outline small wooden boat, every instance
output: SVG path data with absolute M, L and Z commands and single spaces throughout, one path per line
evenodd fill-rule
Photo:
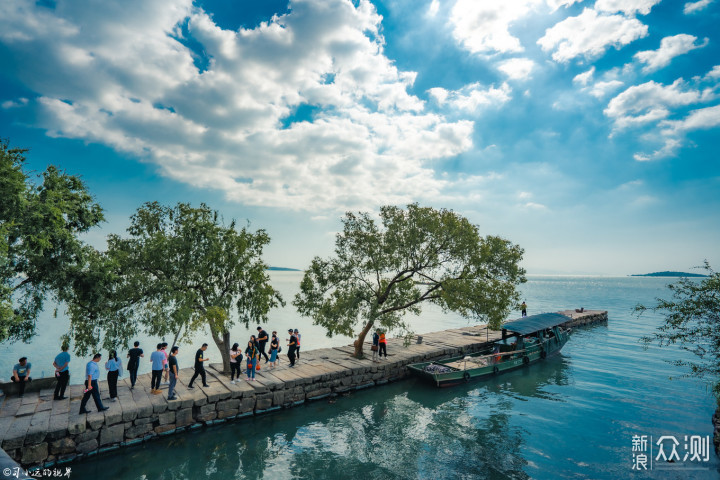
M 570 331 L 560 326 L 571 319 L 563 315 L 555 313 L 544 313 L 507 322 L 502 325 L 502 339 L 490 343 L 478 352 L 470 355 L 429 362 L 411 364 L 407 366 L 413 374 L 431 381 L 439 387 L 447 387 L 467 382 L 472 379 L 492 376 L 507 371 L 523 367 L 558 353 L 568 340 Z

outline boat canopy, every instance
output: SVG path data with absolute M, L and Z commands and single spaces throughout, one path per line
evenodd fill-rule
M 518 334 L 525 335 L 556 326 L 570 320 L 567 316 L 557 313 L 544 313 L 540 314 L 529 316 L 514 320 L 509 321 L 501 325 L 501 328 Z

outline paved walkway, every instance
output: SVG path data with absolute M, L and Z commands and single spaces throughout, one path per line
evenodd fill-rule
M 66 392 L 67 400 L 53 401 L 53 390 L 49 389 L 26 393 L 24 398 L 6 398 L 0 406 L 0 438 L 4 450 L 22 447 L 17 442 L 22 442 L 26 445 L 59 439 L 69 434 L 82 433 L 86 421 L 92 430 L 103 424 L 110 425 L 147 416 L 152 413 L 159 413 L 216 403 L 225 399 L 268 396 L 270 392 L 288 390 L 297 385 L 309 385 L 333 374 L 363 367 L 373 369 L 399 368 L 416 359 L 419 355 L 451 353 L 463 348 L 499 338 L 500 332 L 486 330 L 483 325 L 422 334 L 423 343 L 403 347 L 403 339 L 388 339 L 388 357 L 375 364 L 369 359 L 355 359 L 350 356 L 354 350 L 352 346 L 301 351 L 301 359 L 291 369 L 284 351 L 280 356 L 280 365 L 273 369 L 262 363 L 254 381 L 245 381 L 245 376 L 236 384 L 230 384 L 229 375 L 221 374 L 222 364 L 211 364 L 207 371 L 209 388 L 202 388 L 200 377 L 195 381 L 193 390 L 186 387 L 195 370 L 191 368 L 181 368 L 177 385 L 177 400 L 167 401 L 167 385 L 162 385 L 162 395 L 150 394 L 151 374 L 139 374 L 135 389 L 131 390 L 129 377 L 121 378 L 118 383 L 118 402 L 109 401 L 107 381 L 99 381 L 102 402 L 110 409 L 104 412 L 96 412 L 93 400 L 88 403 L 89 414 L 79 414 L 83 385 L 71 385 Z M 274 398 L 267 405 L 283 404 L 282 399 Z M 365 346 L 366 355 L 371 356 L 369 342 Z
M 280 367 L 270 368 L 263 362 L 254 382 L 242 380 L 235 384 L 230 383 L 229 375 L 221 373 L 222 365 L 212 364 L 206 369 L 209 387 L 203 388 L 199 378 L 191 390 L 187 386 L 194 372 L 191 368 L 181 368 L 177 385 L 177 400 L 167 401 L 167 385 L 162 385 L 162 394 L 154 395 L 150 393 L 151 374 L 139 375 L 135 388 L 131 390 L 129 378 L 120 379 L 118 386 L 118 401 L 109 401 L 106 381 L 99 382 L 101 395 L 108 410 L 96 413 L 93 400 L 88 403 L 90 414 L 78 414 L 84 386 L 72 384 L 66 391 L 67 400 L 54 401 L 52 388 L 26 393 L 24 398 L 0 398 L 0 447 L 8 453 L 12 452 L 25 465 L 41 463 L 48 458 L 48 445 L 52 458 L 62 459 L 64 455 L 81 455 L 99 449 L 141 441 L 144 436 L 170 433 L 181 427 L 221 421 L 225 418 L 261 413 L 325 397 L 331 394 L 381 384 L 407 376 L 406 365 L 428 359 L 476 351 L 486 343 L 501 338 L 501 332 L 487 329 L 482 325 L 421 334 L 423 341 L 404 347 L 402 338 L 388 339 L 388 357 L 379 361 L 352 358 L 353 346 L 302 351 L 301 358 L 294 368 L 290 368 L 286 355 L 280 354 Z M 560 311 L 571 319 L 564 325 L 571 326 L 589 324 L 607 319 L 607 312 L 600 311 Z M 366 355 L 371 356 L 369 341 L 364 348 Z

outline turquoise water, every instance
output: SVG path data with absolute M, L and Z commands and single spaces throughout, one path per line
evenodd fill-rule
M 652 332 L 660 320 L 655 316 L 633 317 L 631 311 L 636 302 L 651 302 L 655 296 L 667 296 L 666 278 L 534 277 L 522 288 L 531 313 L 579 307 L 609 310 L 609 323 L 576 330 L 560 355 L 539 364 L 486 381 L 440 391 L 411 379 L 337 398 L 334 402 L 322 401 L 275 413 L 168 438 L 72 464 L 72 478 L 155 479 L 397 478 L 540 479 L 573 478 L 613 479 L 630 478 L 720 478 L 718 460 L 712 452 L 708 462 L 693 462 L 697 470 L 679 470 L 683 465 L 657 465 L 668 469 L 638 473 L 632 471 L 632 435 L 673 435 L 681 441 L 684 435 L 712 435 L 711 418 L 714 402 L 701 381 L 669 378 L 682 372 L 663 361 L 683 355 L 678 350 L 651 348 L 645 352 L 637 340 L 641 335 Z M 467 324 L 466 320 L 429 310 L 415 323 L 418 333 Z

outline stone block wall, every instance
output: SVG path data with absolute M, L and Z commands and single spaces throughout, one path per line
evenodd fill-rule
M 204 426 L 227 422 L 292 407 L 331 396 L 397 381 L 409 375 L 407 364 L 434 360 L 448 356 L 458 356 L 478 351 L 490 341 L 501 337 L 499 333 L 476 327 L 423 334 L 423 343 L 404 347 L 399 339 L 391 339 L 388 348 L 391 358 L 378 363 L 351 357 L 352 347 L 315 350 L 301 353 L 304 359 L 294 368 L 263 369 L 255 381 L 232 384 L 218 366 L 207 368 L 210 388 L 200 388 L 200 381 L 191 390 L 188 385 L 193 370 L 181 369 L 177 387 L 177 400 L 167 401 L 167 389 L 160 395 L 150 394 L 150 375 L 141 375 L 135 388 L 131 391 L 128 380 L 118 386 L 118 402 L 106 402 L 107 411 L 78 414 L 82 386 L 70 386 L 70 399 L 52 402 L 52 390 L 44 390 L 21 399 L 6 399 L 0 410 L 0 437 L 2 449 L 26 468 L 48 468 L 113 450 Z M 607 312 L 589 312 L 567 322 L 566 326 L 577 326 L 607 320 Z M 101 381 L 101 392 L 107 392 L 107 386 Z M 95 409 L 91 400 L 87 407 Z

